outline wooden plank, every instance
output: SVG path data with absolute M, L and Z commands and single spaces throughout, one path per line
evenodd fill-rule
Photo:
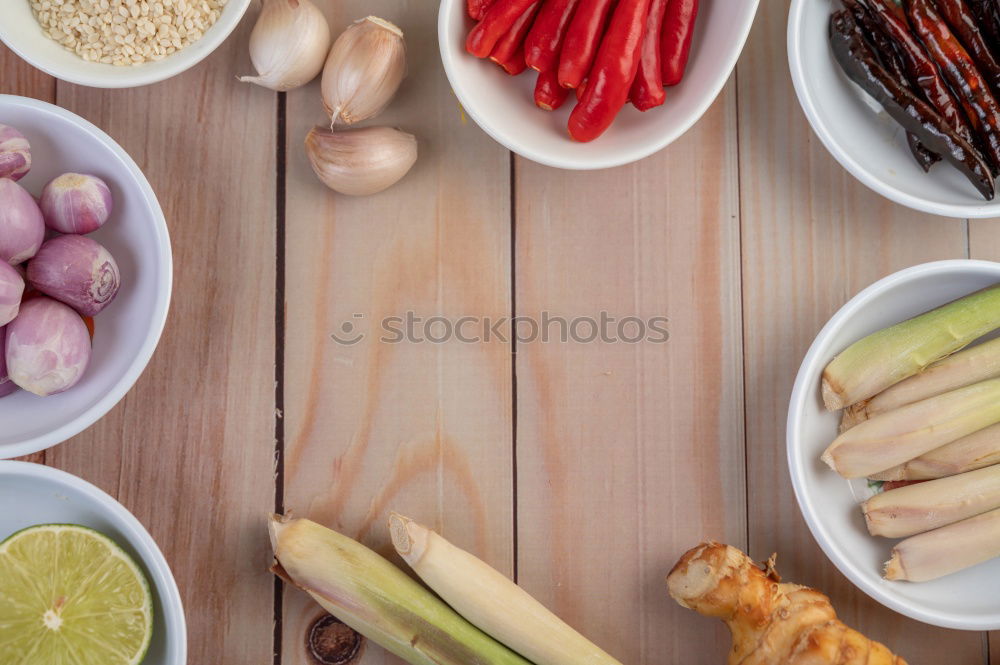
M 667 343 L 610 341 L 586 341 L 590 326 L 577 323 L 577 342 L 520 343 L 517 347 L 518 579 L 524 587 L 624 663 L 719 663 L 726 653 L 724 627 L 681 608 L 666 595 L 664 578 L 679 555 L 708 537 L 743 545 L 745 529 L 740 339 L 738 215 L 734 86 L 730 85 L 696 128 L 664 152 L 631 166 L 590 173 L 559 172 L 518 159 L 515 275 L 517 314 L 540 320 L 544 312 L 571 320 L 577 317 L 669 317 Z M 636 337 L 635 323 L 624 334 Z
M 15 54 L 0 42 L 0 94 L 10 94 L 31 97 L 50 102 L 55 100 L 55 79 L 30 65 Z
M 391 550 L 384 524 L 391 508 L 444 530 L 444 534 L 508 574 L 513 568 L 513 497 L 510 346 L 496 340 L 484 344 L 380 342 L 380 321 L 388 316 L 482 317 L 510 316 L 510 259 L 509 154 L 461 115 L 437 56 L 436 13 L 421 3 L 352 0 L 338 4 L 331 23 L 337 35 L 350 21 L 372 13 L 398 23 L 407 37 L 409 76 L 388 110 L 372 124 L 397 126 L 418 136 L 421 155 L 412 172 L 393 188 L 370 198 L 343 197 L 328 190 L 313 175 L 301 144 L 311 125 L 326 124 L 316 83 L 288 95 L 287 258 L 285 389 L 285 506 L 357 538 L 386 554 Z M 286 592 L 283 623 L 284 664 L 305 663 L 304 634 L 320 611 L 302 593 Z M 366 663 L 390 662 L 383 650 L 370 646 L 362 659 Z M 368 335 L 355 345 L 338 344 L 330 335 L 361 333 Z M 354 333 L 344 333 L 343 324 L 354 325 Z
M 894 205 L 865 188 L 837 164 L 811 132 L 797 104 L 787 72 L 785 45 L 787 3 L 763 3 L 738 69 L 742 221 L 749 525 L 751 553 L 760 558 L 779 551 L 779 569 L 786 579 L 818 587 L 829 594 L 844 621 L 897 649 L 905 656 L 921 662 L 975 663 L 983 661 L 982 635 L 933 628 L 905 618 L 876 603 L 852 586 L 826 559 L 810 535 L 795 502 L 785 460 L 785 418 L 791 389 L 801 358 L 825 321 L 858 290 L 888 273 L 923 261 L 966 256 L 965 223 L 922 215 Z
M 29 65 L 7 48 L 4 44 L 0 43 L 0 94 L 10 94 L 31 97 L 45 101 L 53 102 L 55 98 L 55 79 Z M 45 463 L 45 451 L 37 453 L 19 458 L 19 460 L 40 463 Z
M 172 236 L 175 276 L 172 310 L 162 341 L 148 369 L 123 402 L 91 430 L 49 451 L 48 462 L 94 482 L 116 497 L 146 525 L 170 562 L 183 596 L 188 624 L 190 663 L 267 662 L 272 661 L 273 581 L 266 569 L 269 559 L 263 516 L 273 508 L 275 209 L 275 94 L 235 82 L 235 74 L 250 67 L 244 50 L 253 17 L 206 62 L 169 82 L 131 90 L 105 91 L 59 84 L 59 103 L 108 131 L 142 166 L 162 204 Z

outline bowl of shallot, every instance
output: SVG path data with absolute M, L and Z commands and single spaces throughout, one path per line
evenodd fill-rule
M 104 416 L 131 389 L 152 356 L 164 327 L 171 293 L 172 261 L 168 230 L 155 194 L 137 165 L 121 147 L 93 124 L 59 107 L 28 98 L 0 94 L 0 458 L 10 458 L 40 451 L 78 434 Z
M 599 169 L 622 165 L 647 157 L 672 143 L 698 121 L 719 94 L 732 71 L 748 35 L 759 1 L 732 3 L 719 0 L 681 0 L 641 2 L 570 2 L 551 0 L 533 4 L 524 0 L 488 3 L 477 0 L 441 0 L 438 29 L 441 56 L 448 79 L 465 112 L 494 139 L 517 154 L 542 164 L 567 169 Z M 509 9 L 523 11 L 511 22 Z M 590 79 L 601 80 L 598 86 L 587 86 Z M 629 58 L 633 70 L 621 66 Z M 594 33 L 589 27 L 607 25 Z M 605 15 L 591 17 L 591 10 Z

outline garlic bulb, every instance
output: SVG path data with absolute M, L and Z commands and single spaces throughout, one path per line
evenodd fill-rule
M 259 76 L 241 76 L 240 81 L 254 83 L 276 91 L 288 91 L 306 84 L 320 73 L 331 42 L 329 26 L 324 15 L 310 0 L 264 0 L 262 10 L 252 31 L 249 42 L 250 58 Z
M 350 124 L 371 118 L 381 112 L 393 97 L 406 73 L 405 44 L 402 31 L 392 23 L 372 15 L 351 25 L 334 43 L 324 66 L 321 89 L 324 105 L 334 124 L 339 122 Z
M 388 127 L 373 127 L 335 132 L 321 127 L 316 127 L 308 133 L 305 142 L 308 156 L 314 171 L 321 181 L 334 190 L 344 194 L 358 196 L 374 194 L 387 188 L 399 181 L 411 168 L 417 157 L 417 142 L 413 135 Z

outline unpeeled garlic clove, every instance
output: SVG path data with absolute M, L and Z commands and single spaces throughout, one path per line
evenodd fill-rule
M 334 131 L 321 127 L 316 127 L 308 133 L 305 141 L 306 149 L 312 168 L 321 181 L 333 190 L 348 195 L 361 196 L 377 193 L 396 183 L 410 170 L 417 158 L 417 141 L 413 135 L 390 127 L 370 127 L 352 130 Z
M 338 37 L 331 50 L 324 66 L 321 89 L 324 106 L 333 123 L 351 124 L 371 118 L 380 113 L 391 100 L 406 74 L 405 43 L 402 31 L 391 22 L 372 16 L 353 23 Z
M 263 7 L 251 34 L 249 46 L 251 61 L 259 75 L 240 77 L 240 81 L 254 83 L 276 91 L 288 91 L 306 84 L 320 73 L 331 44 L 331 36 L 327 20 L 320 10 L 309 0 L 264 0 Z

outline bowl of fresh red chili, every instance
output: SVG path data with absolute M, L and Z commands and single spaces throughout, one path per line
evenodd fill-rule
M 593 169 L 613 167 L 636 161 L 662 149 L 683 134 L 705 113 L 728 79 L 745 42 L 758 4 L 757 0 L 734 3 L 719 0 L 441 0 L 439 20 L 440 49 L 447 76 L 465 111 L 493 138 L 519 155 L 543 164 L 568 169 Z
M 900 204 L 929 213 L 960 218 L 1000 217 L 997 177 L 1000 173 L 1000 5 L 994 0 L 837 0 L 833 3 L 793 0 L 788 24 L 788 54 L 792 76 L 800 102 L 816 134 L 841 165 L 873 190 Z

